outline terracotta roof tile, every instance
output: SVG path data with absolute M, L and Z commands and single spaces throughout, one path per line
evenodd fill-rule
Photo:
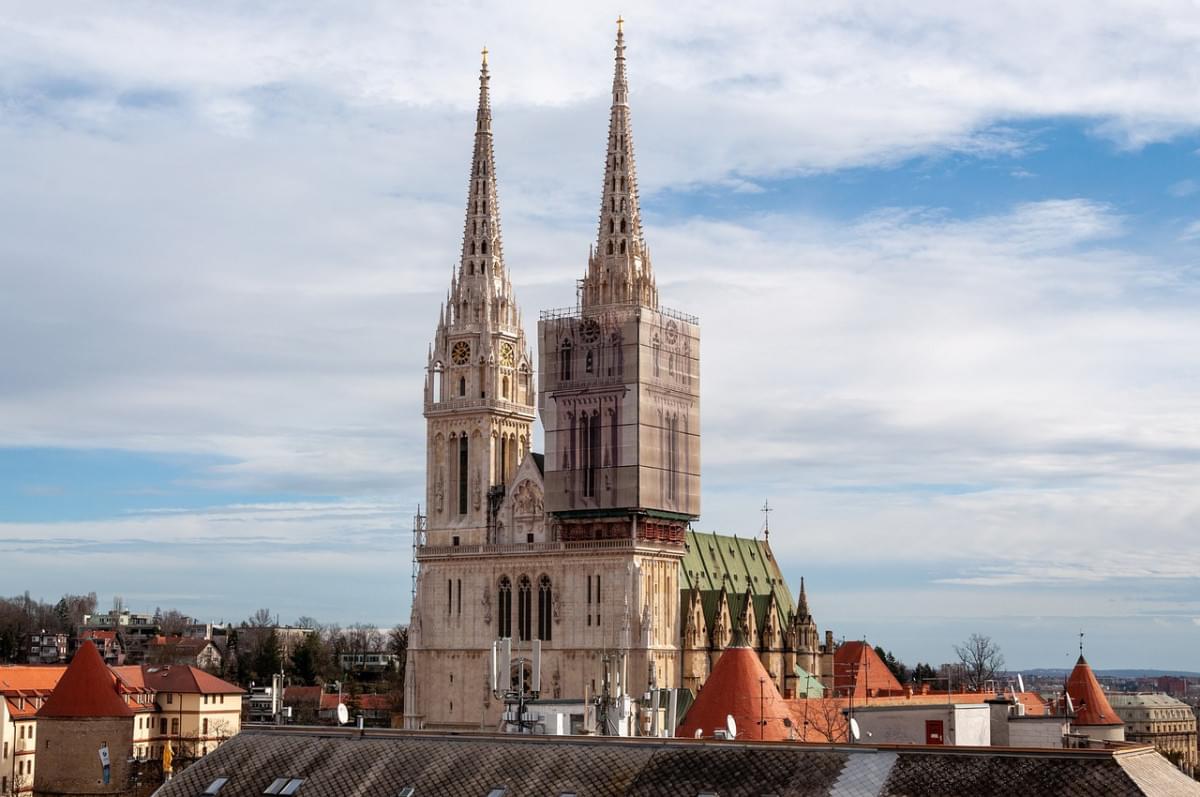
M 837 648 L 834 655 L 834 692 L 840 696 L 847 696 L 852 693 L 856 699 L 866 697 L 872 694 L 904 693 L 904 689 L 872 647 L 864 641 L 847 641 Z
M 86 640 L 77 652 L 48 699 L 37 713 L 38 717 L 62 718 L 99 717 L 130 717 L 134 713 L 120 693 L 120 682 L 104 663 L 94 644 Z
M 1081 654 L 1075 667 L 1067 679 L 1066 690 L 1074 704 L 1075 712 L 1074 726 L 1115 726 L 1124 724 L 1108 702 L 1103 690 L 1085 659 Z
M 731 647 L 724 650 L 686 715 L 676 734 L 680 737 L 692 737 L 698 729 L 704 737 L 713 737 L 715 729 L 725 729 L 727 716 L 732 716 L 736 723 L 738 738 L 759 739 L 778 741 L 789 739 L 789 729 L 784 722 L 792 713 L 754 651 L 745 647 Z

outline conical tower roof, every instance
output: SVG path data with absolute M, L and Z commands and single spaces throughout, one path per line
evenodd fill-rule
M 1067 679 L 1066 690 L 1075 708 L 1074 726 L 1115 726 L 1124 724 L 1111 706 L 1102 688 L 1084 657 L 1080 655 L 1077 663 Z
M 737 738 L 751 740 L 788 740 L 789 730 L 783 719 L 792 717 L 788 706 L 754 651 L 747 647 L 729 647 L 722 653 L 675 736 L 692 738 L 698 729 L 705 738 L 713 736 L 715 730 L 726 728 L 726 716 L 733 716 L 737 730 Z
M 119 692 L 117 679 L 103 661 L 95 645 L 90 641 L 84 641 L 48 699 L 37 713 L 37 718 L 96 718 L 131 717 L 134 713 Z

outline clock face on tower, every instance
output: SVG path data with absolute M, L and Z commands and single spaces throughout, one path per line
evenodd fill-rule
M 600 328 L 597 321 L 593 319 L 586 319 L 582 322 L 581 329 L 581 337 L 585 343 L 593 343 L 599 338 L 600 332 Z
M 508 342 L 504 342 L 501 346 L 500 353 L 501 364 L 508 367 L 512 367 L 515 363 L 515 351 L 512 343 Z
M 460 341 L 453 344 L 451 355 L 452 362 L 456 365 L 465 365 L 468 361 L 470 357 L 470 344 L 465 341 Z

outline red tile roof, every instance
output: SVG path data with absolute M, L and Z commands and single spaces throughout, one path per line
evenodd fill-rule
M 904 689 L 872 647 L 864 641 L 847 641 L 837 648 L 834 655 L 834 694 L 838 696 L 848 696 L 852 694 L 856 699 L 875 694 L 904 694 Z
M 703 737 L 713 737 L 715 729 L 725 729 L 727 716 L 732 716 L 736 724 L 737 737 L 754 740 L 788 740 L 789 730 L 783 719 L 791 717 L 791 711 L 753 650 L 745 647 L 731 647 L 724 650 L 675 735 L 681 737 L 693 737 L 698 729 Z
M 241 694 L 245 691 L 237 686 L 189 665 L 164 665 L 160 666 L 142 666 L 142 673 L 146 687 L 158 691 L 194 694 Z
M 120 682 L 104 663 L 94 644 L 86 640 L 75 655 L 50 696 L 37 713 L 38 717 L 61 718 L 131 717 L 134 713 L 120 692 Z
M 7 693 L 13 690 L 52 690 L 61 678 L 66 669 L 66 665 L 19 666 L 0 666 L 0 693 Z
M 1086 660 L 1081 655 L 1067 680 L 1066 689 L 1074 705 L 1075 713 L 1074 726 L 1116 726 L 1124 724 L 1112 708 Z

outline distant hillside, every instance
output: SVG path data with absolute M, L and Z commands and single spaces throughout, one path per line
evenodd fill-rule
M 1127 679 L 1156 678 L 1162 676 L 1169 676 L 1200 679 L 1200 673 L 1189 671 L 1159 670 L 1153 669 L 1101 669 L 1093 671 L 1099 677 Z M 1071 669 L 1055 668 L 1042 668 L 1019 671 L 1024 675 L 1042 678 L 1054 678 L 1059 677 L 1065 679 Z

